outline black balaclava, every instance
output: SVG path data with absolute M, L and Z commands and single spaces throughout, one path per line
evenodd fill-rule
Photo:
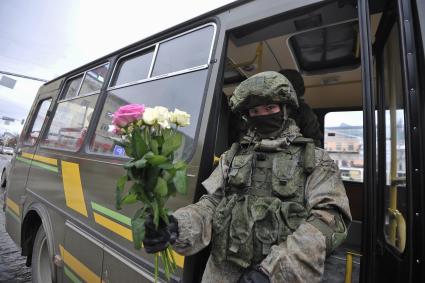
M 282 129 L 287 118 L 286 108 L 285 105 L 280 105 L 281 111 L 268 115 L 249 117 L 248 115 L 248 124 L 250 128 L 256 132 L 259 136 L 263 138 L 267 138 L 272 137 L 281 132 Z

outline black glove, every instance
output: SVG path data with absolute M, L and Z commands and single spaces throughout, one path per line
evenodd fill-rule
M 168 226 L 161 218 L 159 224 L 158 229 L 156 229 L 153 220 L 153 216 L 149 215 L 146 219 L 145 224 L 145 237 L 143 241 L 144 248 L 147 253 L 154 253 L 165 250 L 169 244 L 173 244 L 176 240 L 178 236 L 178 223 L 176 219 L 171 215 L 168 216 L 169 222 Z
M 263 272 L 257 268 L 252 267 L 248 267 L 242 274 L 237 283 L 270 283 L 269 277 Z

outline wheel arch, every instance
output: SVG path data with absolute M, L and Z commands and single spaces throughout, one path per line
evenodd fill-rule
M 27 208 L 25 212 L 25 216 L 22 223 L 21 234 L 21 239 L 22 255 L 27 256 L 27 260 L 26 265 L 29 266 L 31 265 L 32 255 L 34 242 L 38 229 L 42 225 L 47 237 L 47 243 L 51 258 L 52 270 L 54 278 L 56 278 L 56 269 L 53 263 L 53 258 L 56 252 L 53 229 L 52 223 L 47 209 L 45 206 L 40 203 L 33 203 Z

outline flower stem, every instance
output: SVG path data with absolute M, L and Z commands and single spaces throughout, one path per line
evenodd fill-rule
M 158 259 L 159 255 L 157 252 L 155 255 L 155 269 L 154 274 L 155 272 L 154 276 L 155 274 L 154 278 L 155 276 L 155 283 L 157 282 L 158 276 Z

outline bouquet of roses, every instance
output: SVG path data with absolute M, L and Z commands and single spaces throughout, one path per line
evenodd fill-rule
M 186 194 L 187 190 L 186 162 L 174 160 L 174 154 L 180 147 L 182 143 L 182 134 L 177 131 L 178 126 L 183 127 L 190 124 L 190 114 L 176 109 L 172 112 L 161 106 L 151 108 L 136 104 L 129 104 L 119 108 L 113 115 L 114 132 L 122 137 L 118 139 L 114 139 L 116 143 L 125 149 L 126 155 L 132 159 L 123 165 L 128 173 L 118 179 L 116 191 L 116 206 L 119 210 L 123 204 L 132 204 L 140 202 L 141 206 L 134 215 L 131 222 L 133 237 L 135 248 L 140 249 L 145 236 L 145 222 L 148 216 L 152 217 L 155 228 L 158 229 L 161 219 L 164 223 L 169 224 L 169 211 L 165 206 L 166 201 L 177 193 Z M 155 254 L 155 282 L 158 277 L 158 259 L 161 257 L 165 274 L 168 280 L 176 268 L 171 246 L 165 250 Z

